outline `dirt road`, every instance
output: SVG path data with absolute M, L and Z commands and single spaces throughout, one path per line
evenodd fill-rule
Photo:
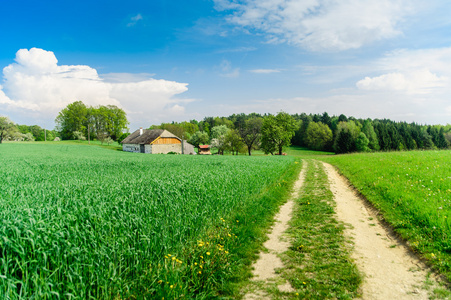
M 353 257 L 359 269 L 365 275 L 362 287 L 362 299 L 429 299 L 430 290 L 425 285 L 428 276 L 427 267 L 387 230 L 377 221 L 377 217 L 368 210 L 364 203 L 350 187 L 346 179 L 339 175 L 333 166 L 324 163 L 325 169 L 329 178 L 331 191 L 333 192 L 337 207 L 336 206 L 337 219 L 349 225 L 346 233 L 352 237 L 354 244 Z M 430 279 L 430 283 L 434 285 L 434 280 Z
M 363 200 L 358 197 L 350 186 L 346 179 L 339 175 L 335 168 L 328 164 L 322 163 L 330 181 L 330 189 L 334 195 L 334 199 L 336 203 L 336 219 L 348 225 L 345 234 L 351 237 L 353 244 L 348 246 L 353 248 L 353 258 L 360 271 L 364 276 L 361 288 L 362 299 L 429 299 L 434 287 L 439 285 L 433 278 L 429 278 L 427 267 L 385 228 L 378 222 L 377 218 L 366 206 Z M 248 300 L 255 299 L 272 299 L 275 298 L 262 290 L 269 284 L 282 291 L 290 292 L 294 291 L 288 283 L 279 277 L 276 273 L 276 268 L 283 268 L 283 263 L 277 255 L 288 249 L 290 242 L 284 234 L 291 216 L 293 201 L 297 197 L 304 179 L 306 164 L 297 181 L 291 199 L 280 210 L 276 217 L 276 221 L 268 240 L 264 245 L 269 251 L 260 253 L 260 258 L 254 265 L 254 284 L 244 298 Z

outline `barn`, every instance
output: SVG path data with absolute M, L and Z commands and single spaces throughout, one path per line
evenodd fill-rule
M 120 143 L 122 143 L 123 151 L 140 153 L 157 154 L 166 154 L 171 152 L 181 154 L 195 154 L 194 146 L 188 143 L 166 130 L 160 129 L 144 129 L 140 128 L 131 134 Z
M 199 154 L 202 155 L 211 155 L 210 149 L 210 145 L 199 145 Z

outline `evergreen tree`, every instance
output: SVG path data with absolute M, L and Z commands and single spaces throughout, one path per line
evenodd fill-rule
M 347 130 L 339 130 L 333 146 L 335 153 L 339 154 L 352 152 L 355 147 L 354 146 L 355 144 L 353 140 L 352 134 Z

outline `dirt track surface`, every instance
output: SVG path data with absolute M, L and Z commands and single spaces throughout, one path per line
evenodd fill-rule
M 305 168 L 303 168 L 294 186 L 293 192 L 289 200 L 283 205 L 281 207 L 278 213 L 275 217 L 275 223 L 268 237 L 269 239 L 264 244 L 264 246 L 269 252 L 260 252 L 258 261 L 253 266 L 254 270 L 253 273 L 255 281 L 261 281 L 265 283 L 272 282 L 277 282 L 277 288 L 281 291 L 289 292 L 294 291 L 290 284 L 282 280 L 276 273 L 276 268 L 283 268 L 283 264 L 278 255 L 289 249 L 290 243 L 284 235 L 284 233 L 288 227 L 288 223 L 291 219 L 292 212 L 294 204 L 294 199 L 298 198 L 299 196 L 300 189 L 304 181 Z M 254 290 L 253 292 L 246 294 L 244 298 L 245 300 L 272 299 L 262 291 L 258 290 Z
M 334 199 L 336 203 L 336 218 L 347 225 L 345 233 L 352 241 L 353 252 L 352 256 L 358 268 L 363 275 L 363 283 L 360 291 L 363 299 L 373 300 L 378 299 L 384 300 L 389 299 L 430 299 L 433 288 L 439 286 L 434 278 L 428 278 L 428 268 L 400 241 L 386 228 L 380 224 L 375 214 L 365 204 L 364 200 L 360 199 L 351 187 L 346 178 L 340 176 L 335 168 L 329 164 L 323 163 L 330 182 L 330 189 L 334 195 Z M 260 253 L 260 257 L 253 267 L 254 282 L 259 282 L 264 285 L 268 284 L 275 284 L 279 290 L 289 292 L 293 291 L 291 286 L 277 275 L 275 269 L 283 268 L 283 264 L 278 255 L 288 249 L 290 243 L 284 235 L 291 217 L 294 200 L 299 196 L 299 192 L 304 180 L 306 165 L 305 165 L 296 183 L 290 200 L 282 206 L 275 219 L 276 222 L 269 235 L 269 239 L 263 246 L 269 251 Z M 272 299 L 271 295 L 267 295 L 263 290 L 255 288 L 244 296 L 244 300 L 263 299 Z
M 334 195 L 336 206 L 337 219 L 349 225 L 346 234 L 350 236 L 354 243 L 353 257 L 359 269 L 364 275 L 363 282 L 361 289 L 363 299 L 429 299 L 429 292 L 425 285 L 428 273 L 426 266 L 387 230 L 378 222 L 376 216 L 369 211 L 363 202 L 350 187 L 346 179 L 339 175 L 335 168 L 328 164 L 323 164 L 330 180 L 330 188 Z

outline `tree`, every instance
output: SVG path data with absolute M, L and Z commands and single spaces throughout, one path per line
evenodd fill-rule
M 373 150 L 378 151 L 379 149 L 379 145 L 377 135 L 371 122 L 368 118 L 367 120 L 364 121 L 362 129 L 362 133 L 364 133 L 366 137 L 369 141 L 368 147 Z
M 334 143 L 333 148 L 336 153 L 347 153 L 356 151 L 356 141 L 360 133 L 360 129 L 356 123 L 352 120 L 345 122 L 343 121 L 338 123 L 337 132 Z
M 188 141 L 190 143 L 196 147 L 197 148 L 199 148 L 199 145 L 207 144 L 209 140 L 209 137 L 207 133 L 202 131 L 198 131 L 194 133 Z
M 244 126 L 243 126 L 239 132 L 242 140 L 247 147 L 249 156 L 251 156 L 251 150 L 256 147 L 261 137 L 261 130 L 263 122 L 263 119 L 260 117 L 252 117 L 252 118 L 245 120 Z
M 59 113 L 55 120 L 57 127 L 60 132 L 63 139 L 70 139 L 74 138 L 73 133 L 74 131 L 84 132 L 86 128 L 85 124 L 86 125 L 88 109 L 82 101 L 77 101 L 70 104 Z
M 311 122 L 308 127 L 306 131 L 306 135 L 305 139 L 308 147 L 315 150 L 325 150 L 332 141 L 332 132 L 330 128 L 325 124 L 321 122 L 317 123 L 318 122 Z
M 227 133 L 231 130 L 225 125 L 220 125 L 212 128 L 211 133 L 212 142 L 211 140 L 211 146 L 218 149 L 218 154 L 223 155 L 224 151 L 226 148 L 226 137 Z
M 435 149 L 436 147 L 432 139 L 432 138 L 427 131 L 427 129 L 423 128 L 423 130 L 421 130 L 421 137 L 424 149 Z
M 360 133 L 355 142 L 357 151 L 362 152 L 366 152 L 370 151 L 370 148 L 368 146 L 370 142 L 368 138 L 366 137 L 365 133 L 361 132 Z
M 7 117 L 0 117 L 0 143 L 2 143 L 5 138 L 10 135 L 11 130 L 15 127 L 15 124 Z
M 307 146 L 305 139 L 305 134 L 307 129 L 310 122 L 312 122 L 312 117 L 304 113 L 303 113 L 299 116 L 297 116 L 298 124 L 299 126 L 297 131 L 296 129 L 295 135 L 292 140 L 292 141 L 294 145 L 303 146 Z
M 86 139 L 87 138 L 83 135 L 84 134 L 78 131 L 74 131 L 76 132 L 73 132 L 74 137 L 78 140 L 80 140 L 85 141 Z
M 352 152 L 355 147 L 355 143 L 353 139 L 352 135 L 349 130 L 339 130 L 336 137 L 333 148 L 334 148 L 334 150 L 337 154 L 346 153 Z
M 237 130 L 233 129 L 231 130 L 229 130 L 226 135 L 225 140 L 228 151 L 229 149 L 232 153 L 233 156 L 234 152 L 237 156 L 239 151 L 243 146 L 244 144 Z
M 293 137 L 295 132 L 298 128 L 298 123 L 293 117 L 288 114 L 284 112 L 279 112 L 276 116 L 270 115 L 264 117 L 262 126 L 261 147 L 265 153 L 269 153 L 274 154 L 274 152 L 278 151 L 279 155 L 282 155 L 282 151 L 284 146 L 289 146 L 291 142 L 291 138 Z
M 330 128 L 331 124 L 331 118 L 328 114 L 327 112 L 324 112 L 322 116 L 321 117 L 321 122 L 326 125 Z
M 107 115 L 107 119 L 106 117 L 107 122 L 108 134 L 111 138 L 111 139 L 115 141 L 116 140 L 121 136 L 124 129 L 127 129 L 127 126 L 129 123 L 127 119 L 126 114 L 124 110 L 114 105 L 107 105 L 106 107 Z

